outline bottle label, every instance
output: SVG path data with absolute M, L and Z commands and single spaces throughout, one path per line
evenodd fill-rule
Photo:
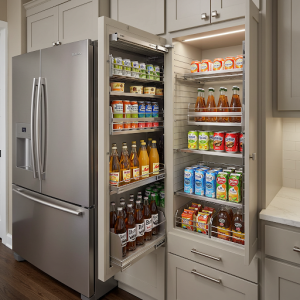
M 148 219 L 146 219 L 144 220 L 145 226 L 145 232 L 151 232 L 152 228 L 152 218 Z
M 136 235 L 137 237 L 142 236 L 144 236 L 145 229 L 145 225 L 144 222 L 140 224 L 136 224 Z
M 153 214 L 152 216 L 152 220 L 153 228 L 158 226 L 158 214 Z
M 130 182 L 130 170 L 124 170 L 123 173 L 123 181 L 126 182 Z
M 131 111 L 131 105 L 129 104 L 125 104 L 124 107 L 124 113 L 129 113 L 130 115 Z
M 127 236 L 126 232 L 124 233 L 118 234 L 120 238 L 122 247 L 126 246 L 127 244 Z
M 137 233 L 136 227 L 132 228 L 128 228 L 128 242 L 132 242 L 136 241 L 136 235 L 137 237 L 136 231 Z
M 111 172 L 110 175 L 110 184 L 115 186 L 119 184 L 119 172 Z
M 153 173 L 154 175 L 158 175 L 159 173 L 159 163 L 153 163 Z
M 113 104 L 113 113 L 116 114 L 123 114 L 123 104 Z
M 141 173 L 142 177 L 146 178 L 144 177 L 149 177 L 149 165 L 146 165 L 141 167 L 142 175 Z
M 133 179 L 138 180 L 140 175 L 139 172 L 140 174 L 139 169 L 140 168 L 134 168 L 133 171 Z

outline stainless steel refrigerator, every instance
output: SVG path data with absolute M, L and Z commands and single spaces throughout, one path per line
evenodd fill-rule
M 96 299 L 117 284 L 112 280 L 105 284 L 97 280 L 97 263 L 97 193 L 96 189 L 97 137 L 96 133 L 97 123 L 96 107 L 97 87 L 94 83 L 97 77 L 97 43 L 92 43 L 89 39 L 33 52 L 18 56 L 13 58 L 13 183 L 12 187 L 13 203 L 13 248 L 17 260 L 24 259 L 63 283 L 82 294 L 82 299 Z

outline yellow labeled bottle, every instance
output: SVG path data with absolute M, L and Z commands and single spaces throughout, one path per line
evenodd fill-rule
M 138 157 L 139 157 L 141 150 L 141 145 L 138 151 Z M 142 144 L 144 141 L 145 140 L 140 140 L 140 144 Z
M 130 164 L 129 155 L 127 150 L 127 146 L 123 144 L 122 151 L 121 157 L 122 157 L 120 161 L 121 181 L 123 181 L 123 183 L 127 183 L 131 181 L 131 179 L 130 172 L 131 174 L 130 168 Z
M 121 155 L 120 155 L 119 159 L 120 163 L 123 159 L 123 151 L 121 151 Z M 122 148 L 123 150 L 123 146 L 127 146 L 127 144 L 128 143 L 124 142 L 122 144 Z
M 152 141 L 152 138 L 148 138 L 147 152 L 149 156 L 150 153 Z
M 137 154 L 136 148 L 136 144 L 132 144 L 132 148 L 130 157 L 130 161 L 131 177 L 132 181 L 133 181 L 141 179 L 139 178 L 140 174 L 139 161 Z
M 120 181 L 120 164 L 117 151 L 117 147 L 115 146 L 112 147 L 112 152 L 110 162 L 110 184 L 115 186 L 119 186 L 118 185 Z
M 139 156 L 140 175 L 142 178 L 146 178 L 149 177 L 149 157 L 147 153 L 146 147 L 146 143 L 144 142 L 142 142 L 141 145 L 141 150 Z
M 150 176 L 158 175 L 159 173 L 159 155 L 157 149 L 156 141 L 154 139 L 152 142 L 152 145 L 149 157 L 150 169 L 150 173 L 153 173 Z

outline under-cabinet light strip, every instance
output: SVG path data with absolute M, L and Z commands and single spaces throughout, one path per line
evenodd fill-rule
M 225 35 L 237 33 L 246 31 L 244 30 L 246 29 L 242 29 L 240 30 L 239 30 L 227 32 L 222 33 L 218 34 L 211 35 L 199 37 L 198 38 L 194 38 L 183 40 L 183 42 L 187 42 L 197 40 L 209 38 Z

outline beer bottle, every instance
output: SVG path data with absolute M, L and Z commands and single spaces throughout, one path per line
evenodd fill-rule
M 242 106 L 239 95 L 239 87 L 237 86 L 233 86 L 232 91 L 233 93 L 230 106 L 231 109 L 228 111 L 233 112 L 241 112 L 241 108 Z M 229 120 L 229 122 L 236 122 L 240 123 L 241 121 L 241 117 L 230 117 Z
M 140 200 L 137 200 L 136 203 L 135 219 L 136 227 L 136 244 L 139 245 L 143 245 L 144 243 L 144 235 L 145 231 L 144 218 Z
M 139 195 L 142 196 L 142 192 L 140 190 L 137 194 L 138 197 Z
M 111 202 L 110 217 L 110 231 L 113 232 L 114 232 L 114 227 L 116 222 L 117 216 L 115 208 L 115 202 Z
M 125 200 L 122 196 L 122 198 L 120 198 L 120 205 L 123 209 L 123 213 L 124 221 L 126 219 L 127 215 L 127 210 Z
M 206 107 L 204 95 L 204 89 L 200 88 L 198 88 L 198 93 L 196 102 L 195 107 L 195 112 L 206 112 L 205 106 Z M 197 122 L 205 122 L 205 117 L 196 117 L 193 119 Z
M 152 138 L 148 138 L 147 151 L 148 157 L 149 155 L 151 150 L 152 144 Z
M 207 110 L 207 112 L 217 112 L 216 107 L 214 95 L 214 88 L 210 87 L 208 90 L 209 92 L 206 106 Z M 206 117 L 205 120 L 207 122 L 216 122 L 216 117 Z
M 132 204 L 128 204 L 127 207 L 128 214 L 127 219 L 126 225 L 127 235 L 127 249 L 128 251 L 132 251 L 136 249 L 136 227 L 134 214 L 132 206 Z
M 116 186 L 118 186 L 120 181 L 120 165 L 116 146 L 113 146 L 112 148 L 112 152 L 110 162 L 110 184 Z
M 229 104 L 228 106 L 228 101 L 226 101 L 225 88 L 223 87 L 220 88 L 220 92 L 219 101 L 217 107 L 218 107 L 217 111 L 220 112 L 226 112 L 230 111 L 228 110 Z M 218 117 L 217 120 L 217 122 L 228 122 L 228 117 Z
M 151 194 L 151 199 L 150 208 L 152 220 L 152 235 L 157 235 L 158 233 L 158 211 L 156 203 L 156 196 L 153 192 L 153 194 Z
M 144 240 L 146 240 L 147 241 L 152 239 L 152 217 L 148 200 L 148 197 L 144 197 L 144 206 L 143 210 L 144 216 L 145 229 Z
M 115 234 L 118 234 L 120 238 L 121 242 L 122 250 L 122 255 L 123 257 L 126 256 L 126 252 L 127 238 L 125 222 L 123 214 L 123 207 L 118 207 L 117 210 L 117 218 L 115 226 Z

